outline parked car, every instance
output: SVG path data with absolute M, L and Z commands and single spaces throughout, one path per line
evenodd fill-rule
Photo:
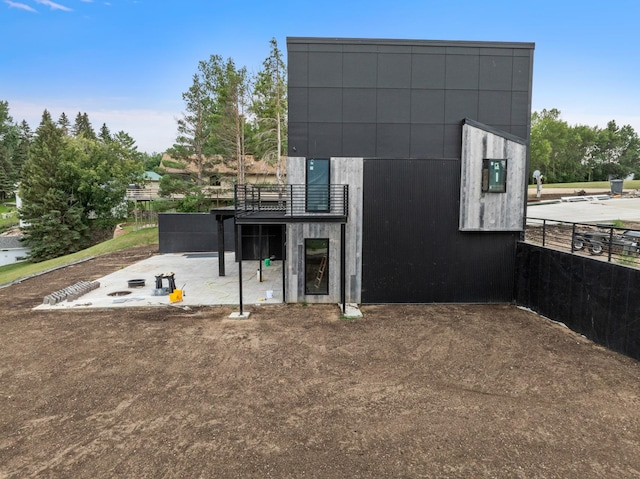
M 590 254 L 595 255 L 600 255 L 611 248 L 611 253 L 626 254 L 640 254 L 640 231 L 634 230 L 627 230 L 620 234 L 612 234 L 609 232 L 598 231 L 576 232 L 573 238 L 573 251 L 579 251 L 587 248 Z

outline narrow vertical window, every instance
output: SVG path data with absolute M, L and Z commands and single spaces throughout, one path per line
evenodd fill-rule
M 324 295 L 329 294 L 329 239 L 305 239 L 305 294 L 311 294 Z
M 306 160 L 306 212 L 330 212 L 329 192 L 330 164 L 329 159 L 314 159 L 310 158 Z

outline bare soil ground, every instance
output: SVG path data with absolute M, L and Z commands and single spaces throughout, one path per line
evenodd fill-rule
M 229 308 L 182 309 L 174 307 L 37 312 L 30 310 L 47 294 L 81 280 L 92 280 L 150 254 L 148 247 L 102 257 L 0 289 L 0 478 L 61 477 L 226 478 L 640 478 L 640 363 L 601 348 L 569 331 L 534 314 L 506 305 L 391 305 L 363 307 L 364 319 L 341 320 L 335 306 L 288 305 L 255 308 L 250 320 L 228 320 Z

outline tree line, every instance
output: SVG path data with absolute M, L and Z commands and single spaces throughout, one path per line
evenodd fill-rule
M 530 172 L 538 170 L 543 174 L 545 183 L 562 183 L 622 179 L 634 173 L 636 178 L 640 177 L 640 138 L 630 125 L 620 126 L 612 119 L 605 128 L 577 125 L 571 126 L 561 118 L 561 112 L 557 109 L 543 110 L 539 112 L 533 112 L 531 120 L 530 155 Z
M 19 216 L 23 222 L 23 243 L 30 247 L 30 260 L 40 261 L 71 253 L 87 247 L 110 236 L 116 223 L 126 215 L 125 191 L 128 185 L 143 176 L 143 156 L 138 152 L 132 137 L 123 131 L 112 134 L 105 123 L 96 134 L 86 113 L 78 113 L 73 125 L 64 112 L 56 122 L 45 109 L 39 125 L 33 133 L 25 122 L 15 125 L 10 116 L 7 102 L 0 102 L 0 129 L 0 153 L 2 157 L 2 177 L 7 179 L 1 190 L 5 197 L 12 194 L 17 186 L 22 203 Z
M 276 40 L 272 39 L 270 43 L 270 51 L 257 74 L 251 75 L 245 66 L 239 67 L 232 58 L 223 59 L 220 55 L 211 55 L 208 59 L 199 62 L 190 87 L 181 95 L 186 107 L 178 121 L 178 133 L 175 144 L 166 152 L 184 165 L 191 165 L 194 172 L 189 180 L 164 176 L 160 186 L 162 194 L 203 195 L 202 188 L 218 165 L 222 164 L 236 173 L 236 184 L 245 184 L 247 154 L 265 161 L 275 169 L 278 183 L 284 183 L 284 171 L 282 158 L 286 151 L 287 125 L 287 98 L 286 67 Z
M 161 154 L 138 153 L 134 138 L 122 131 L 112 134 L 105 123 L 96 134 L 86 113 L 78 113 L 73 124 L 64 112 L 57 121 L 45 109 L 39 126 L 33 132 L 26 121 L 15 124 L 10 114 L 8 101 L 0 101 L 0 201 L 12 197 L 18 187 L 22 203 L 20 216 L 23 223 L 24 243 L 31 248 L 30 260 L 39 261 L 78 251 L 111 235 L 114 225 L 127 216 L 127 205 L 124 200 L 127 186 L 133 183 L 141 183 L 143 172 L 149 169 L 159 170 Z M 166 195 L 177 193 L 184 195 L 186 204 L 193 204 L 193 199 L 205 196 L 202 188 L 220 162 L 237 173 L 237 184 L 245 181 L 245 158 L 250 153 L 275 167 L 279 183 L 284 181 L 282 157 L 286 147 L 287 123 L 286 68 L 276 41 L 271 39 L 269 54 L 258 73 L 252 76 L 245 67 L 237 67 L 233 59 L 213 55 L 199 63 L 190 88 L 182 94 L 186 109 L 177 123 L 176 143 L 166 152 L 178 162 L 196 165 L 194 177 L 187 180 L 164 175 L 160 191 Z

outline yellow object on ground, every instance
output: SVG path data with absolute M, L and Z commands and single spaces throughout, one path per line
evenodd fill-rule
M 171 303 L 182 301 L 183 297 L 183 291 L 179 289 L 175 289 L 172 293 L 169 294 L 169 299 Z

